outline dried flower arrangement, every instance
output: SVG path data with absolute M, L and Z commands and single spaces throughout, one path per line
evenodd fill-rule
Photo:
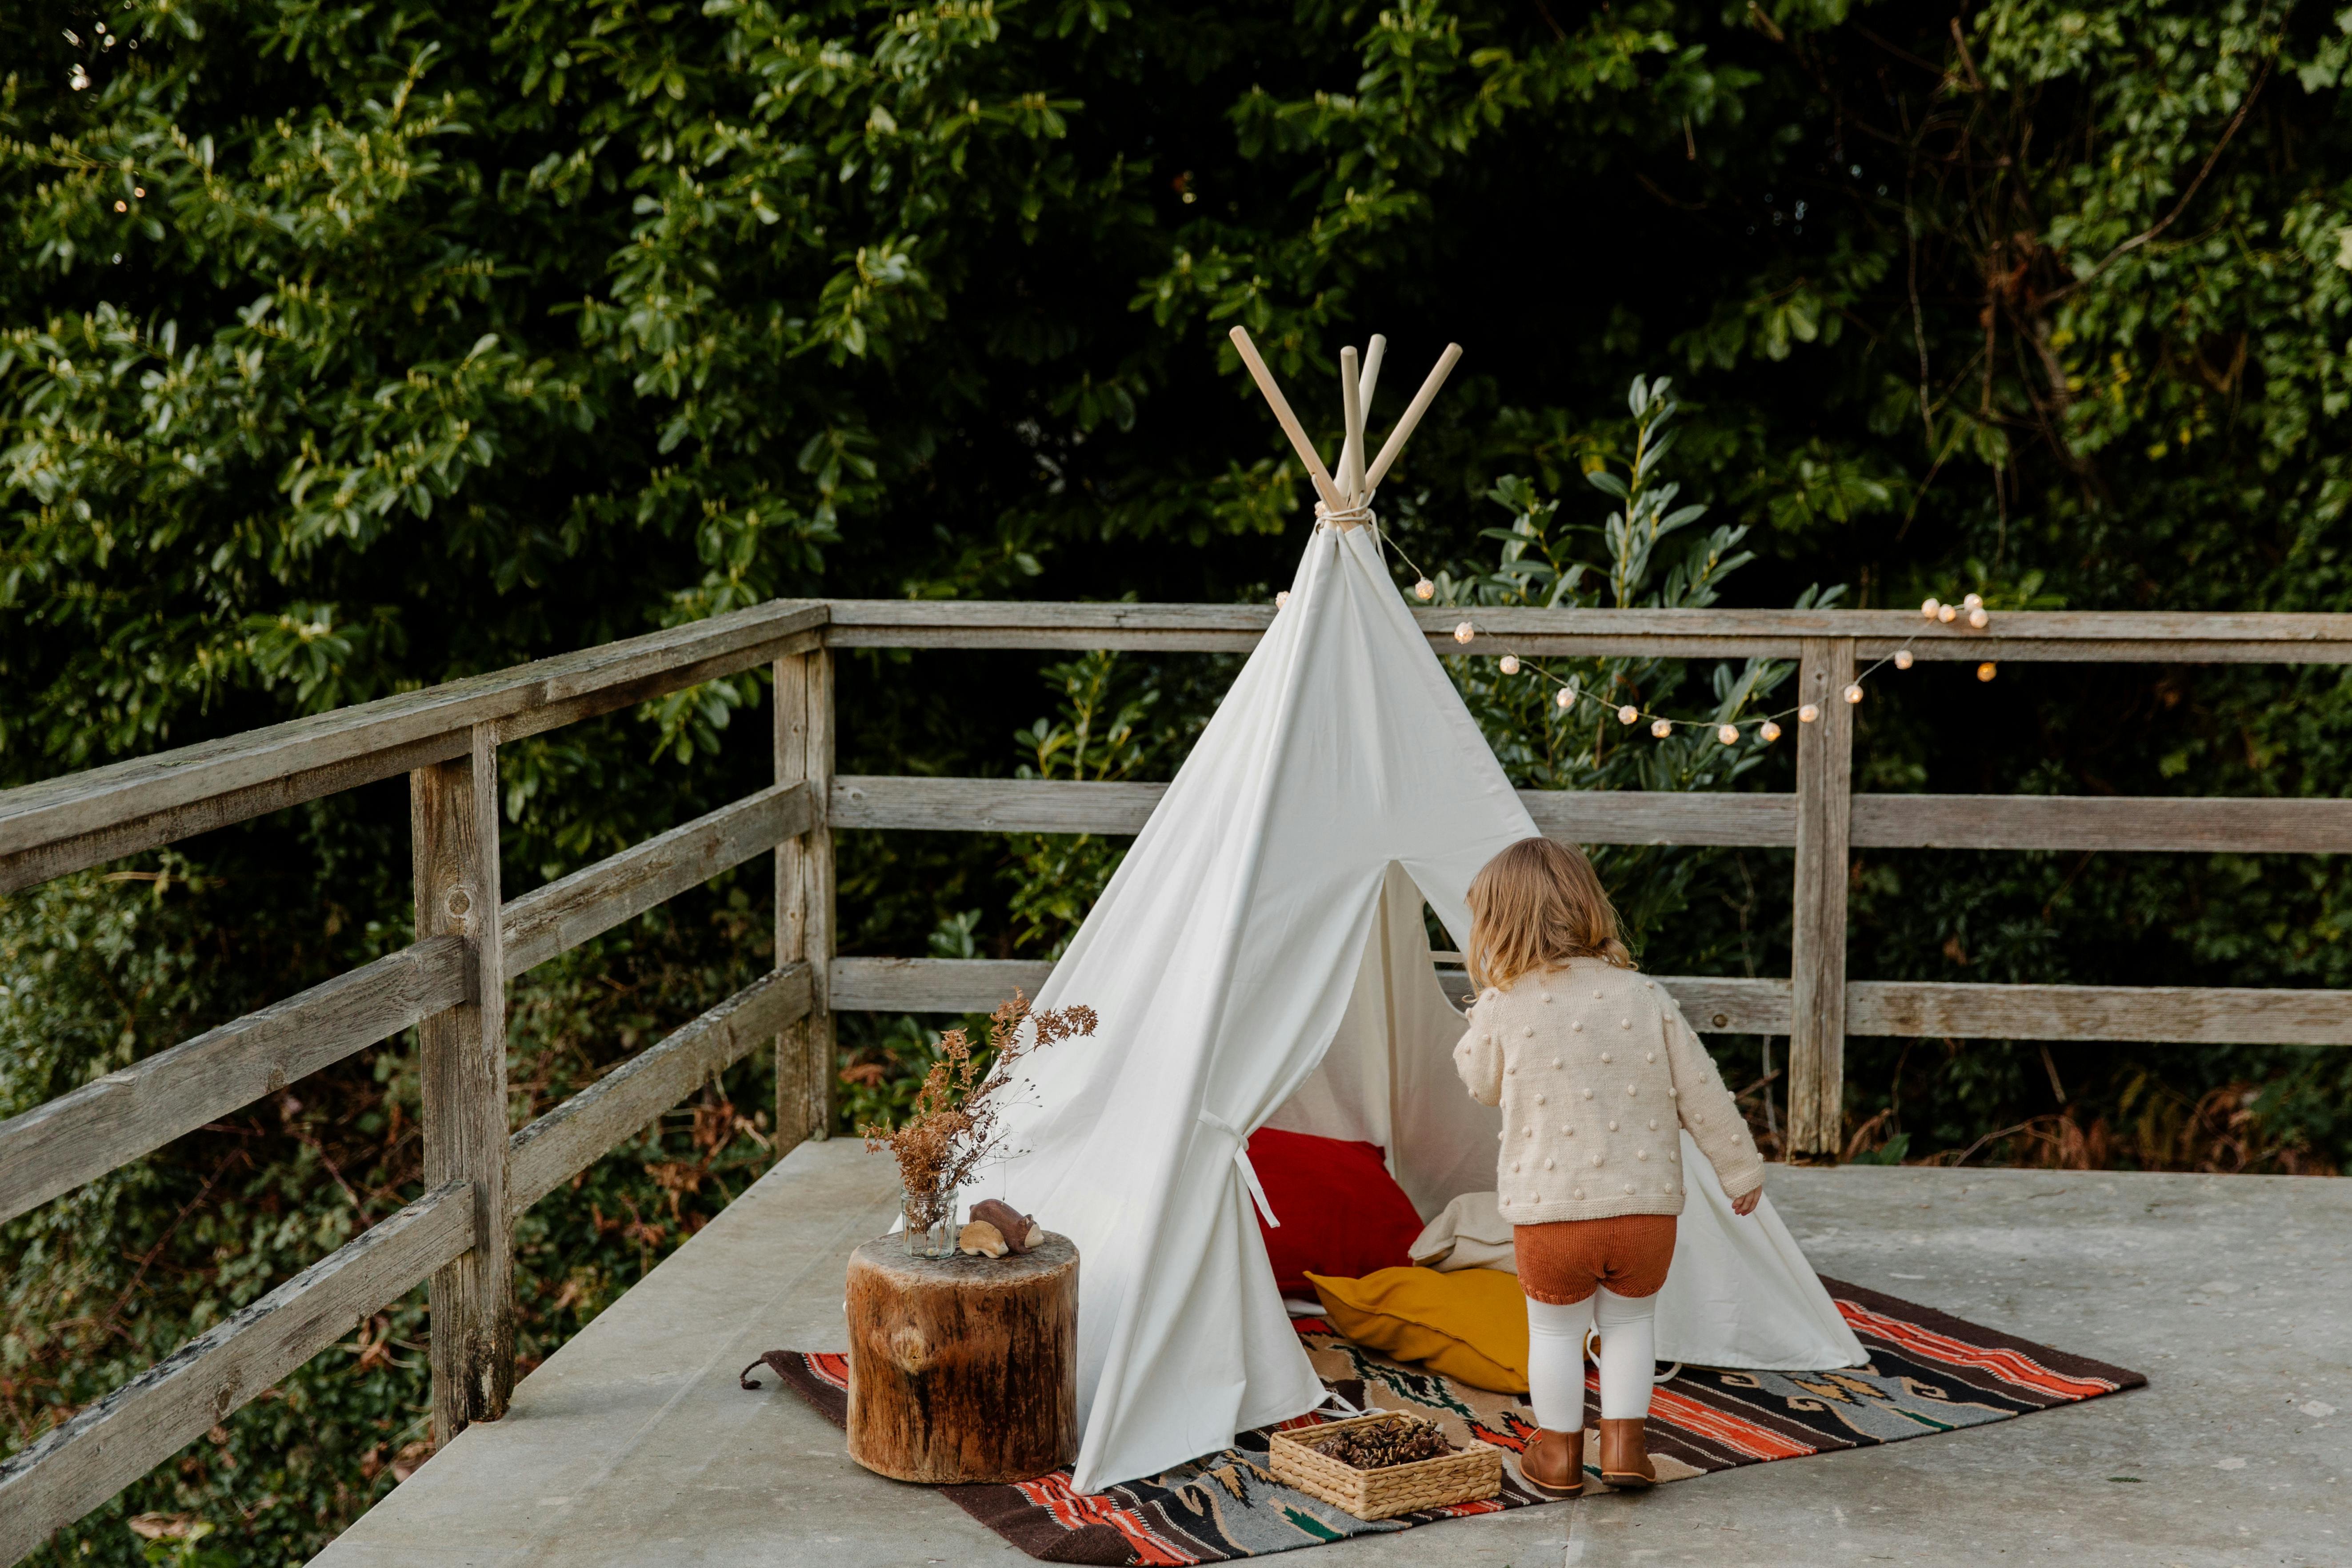
M 896 1160 L 908 1197 L 908 1224 L 937 1225 L 950 1219 L 956 1197 L 989 1163 L 1005 1156 L 1002 1096 L 1013 1079 L 1007 1069 L 1024 1056 L 1070 1037 L 1091 1037 L 1099 1022 L 1092 1008 L 1082 1005 L 1034 1011 L 1019 992 L 996 1009 L 988 1026 L 988 1043 L 995 1057 L 984 1078 L 976 1068 L 974 1043 L 961 1027 L 948 1031 L 940 1040 L 940 1059 L 930 1068 L 906 1120 L 895 1128 L 877 1122 L 858 1129 L 869 1150 L 889 1149 Z

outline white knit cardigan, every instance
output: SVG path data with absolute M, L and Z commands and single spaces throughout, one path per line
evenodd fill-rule
M 1504 1110 L 1496 1186 L 1503 1217 L 1517 1226 L 1643 1214 L 1680 1215 L 1685 1203 L 1678 1129 L 1686 1128 L 1716 1170 L 1726 1193 L 1737 1197 L 1762 1184 L 1763 1161 L 1711 1058 L 1668 994 L 1645 975 L 1594 959 L 1576 959 L 1560 968 L 1521 975 L 1508 989 L 1486 989 L 1468 1013 L 1470 1028 L 1453 1052 L 1458 1071 L 1475 1100 Z

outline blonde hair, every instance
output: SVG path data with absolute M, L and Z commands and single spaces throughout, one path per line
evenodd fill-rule
M 1472 925 L 1465 957 L 1470 976 L 1478 988 L 1508 987 L 1519 975 L 1580 957 L 1598 958 L 1621 968 L 1633 968 L 1633 960 L 1619 936 L 1616 912 L 1589 860 L 1577 849 L 1538 837 L 1518 841 L 1492 858 L 1477 874 L 1467 893 Z

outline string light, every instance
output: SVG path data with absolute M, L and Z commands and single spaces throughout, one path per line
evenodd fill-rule
M 1286 605 L 1290 595 L 1287 590 L 1277 593 L 1275 598 L 1275 604 L 1278 609 Z
M 1965 613 L 1970 628 L 1980 631 L 1990 626 L 1990 614 L 1980 595 L 1970 593 L 1957 605 L 1930 596 L 1921 601 L 1922 618 L 1933 624 L 1952 625 Z M 1559 685 L 1553 700 L 1563 712 L 1572 710 L 1583 695 L 1574 680 L 1561 680 L 1539 666 L 1529 666 L 1514 652 L 1505 651 L 1496 659 L 1501 674 L 1511 677 L 1525 671 Z M 1906 672 L 1915 667 L 1916 658 L 1907 642 L 1864 670 L 1842 689 L 1841 696 L 1848 705 L 1859 705 L 1865 696 L 1864 681 L 1885 663 Z M 1649 717 L 1651 734 L 1661 741 L 1671 738 L 1678 721 L 1663 715 L 1645 713 L 1637 704 L 1627 702 L 1617 707 L 1614 713 L 1621 724 L 1629 727 Z M 1780 739 L 1783 731 L 1777 719 L 1792 710 L 1784 709 L 1780 714 L 1762 716 L 1757 725 L 1757 739 L 1768 744 Z M 1738 744 L 1741 731 L 1736 722 L 1717 720 L 1712 725 L 1717 741 L 1727 747 Z M 1475 622 L 1464 619 L 1452 631 L 1456 643 L 1467 647 L 1479 636 Z M 1822 710 L 1814 703 L 1804 703 L 1792 710 L 1801 724 L 1819 722 Z M 1420 575 L 1412 592 L 1423 600 L 1433 598 L 1434 585 L 1428 577 Z M 1978 665 L 1979 681 L 1989 682 L 1996 678 L 1996 664 L 1989 659 Z M 1682 721 L 1684 726 L 1704 726 L 1704 721 Z M 1403 564 L 1418 573 L 1418 568 L 1398 552 Z M 1287 594 L 1276 595 L 1277 606 L 1287 601 Z M 1381 538 L 1383 548 L 1395 547 Z

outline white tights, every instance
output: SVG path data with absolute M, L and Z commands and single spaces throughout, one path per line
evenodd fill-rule
M 1597 1324 L 1600 1339 L 1601 1411 L 1602 1419 L 1638 1419 L 1647 1415 L 1653 1389 L 1654 1296 L 1626 1299 L 1602 1287 L 1584 1301 L 1561 1306 L 1528 1299 L 1529 1401 L 1541 1428 L 1566 1433 L 1579 1432 L 1584 1423 L 1584 1343 L 1588 1331 Z

